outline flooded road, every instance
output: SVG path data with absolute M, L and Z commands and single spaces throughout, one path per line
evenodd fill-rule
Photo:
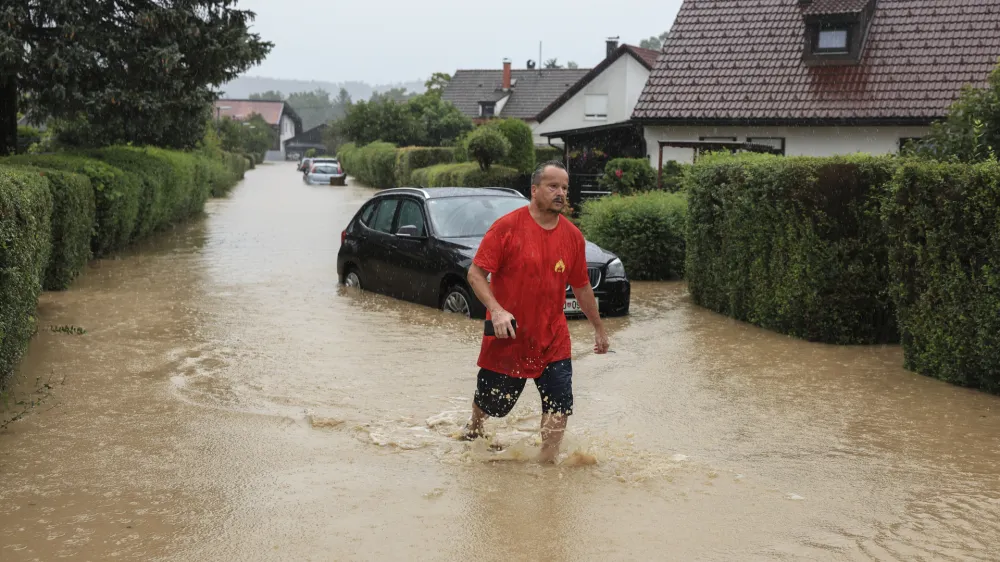
M 362 187 L 304 186 L 292 163 L 259 166 L 227 200 L 210 201 L 207 216 L 114 259 L 95 262 L 70 291 L 42 296 L 39 331 L 22 366 L 22 378 L 59 381 L 49 402 L 0 434 L 0 560 L 537 560 L 998 560 L 1000 552 L 1000 399 L 906 373 L 898 347 L 849 348 L 808 344 L 734 322 L 691 305 L 682 283 L 636 283 L 630 318 L 608 320 L 614 354 L 592 355 L 592 334 L 586 322 L 573 321 L 576 403 L 560 466 L 543 467 L 529 461 L 538 444 L 539 398 L 530 383 L 512 416 L 487 425 L 509 449 L 501 454 L 453 438 L 470 413 L 481 323 L 337 286 L 335 265 L 340 230 L 371 191 Z M 87 330 L 79 336 L 44 328 L 65 324 Z

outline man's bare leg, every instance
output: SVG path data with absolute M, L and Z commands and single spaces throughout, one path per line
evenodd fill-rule
M 568 417 L 563 414 L 558 413 L 554 414 L 542 414 L 541 427 L 542 448 L 538 460 L 542 463 L 554 463 L 558 455 L 562 439 L 567 425 Z
M 483 411 L 473 402 L 473 410 L 471 419 L 465 429 L 466 433 L 465 438 L 469 440 L 473 440 L 477 438 L 485 436 L 483 429 L 484 423 L 488 415 Z

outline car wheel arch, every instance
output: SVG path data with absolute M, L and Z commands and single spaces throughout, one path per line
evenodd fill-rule
M 441 309 L 448 295 L 449 289 L 455 286 L 461 287 L 468 294 L 470 302 L 469 303 L 472 318 L 485 318 L 485 307 L 478 299 L 468 282 L 466 277 L 454 272 L 448 272 L 441 276 L 439 284 L 437 308 Z

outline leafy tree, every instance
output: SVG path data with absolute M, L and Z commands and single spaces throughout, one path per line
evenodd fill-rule
M 300 117 L 303 123 L 303 128 L 307 130 L 335 118 L 335 109 L 329 93 L 320 88 L 310 92 L 301 92 L 290 94 L 287 101 Z
M 212 86 L 230 81 L 265 57 L 273 46 L 248 30 L 255 13 L 235 8 L 236 0 L 190 0 L 166 3 L 149 0 L 25 0 L 3 3 L 0 9 L 0 154 L 10 153 L 16 142 L 16 118 L 20 108 L 64 121 L 78 140 L 97 145 L 121 142 L 183 148 L 195 146 L 203 137 L 206 120 L 210 118 L 211 102 L 218 97 Z
M 661 50 L 669 35 L 669 32 L 664 32 L 657 36 L 652 36 L 647 39 L 640 40 L 640 47 L 646 49 L 657 50 L 657 51 Z
M 451 77 L 448 73 L 436 72 L 425 82 L 426 93 L 441 96 L 444 90 L 450 82 Z
M 569 61 L 568 63 L 567 61 L 567 68 L 570 69 L 578 69 L 579 67 L 577 63 L 573 61 Z
M 904 151 L 939 159 L 954 159 L 967 162 L 977 162 L 1000 156 L 1000 65 L 990 73 L 985 88 L 978 89 L 967 86 L 963 89 L 959 99 L 952 105 L 946 118 L 933 124 L 930 133 Z
M 417 144 L 429 146 L 445 146 L 452 142 L 463 134 L 473 129 L 473 122 L 451 103 L 442 100 L 439 94 L 433 93 L 426 93 L 410 100 L 407 105 L 411 112 L 423 126 L 424 133 Z
M 333 110 L 334 114 L 332 118 L 337 119 L 342 118 L 347 112 L 352 103 L 351 97 L 349 93 L 345 88 L 341 88 L 337 98 L 333 102 Z
M 262 93 L 254 93 L 249 95 L 248 99 L 252 100 L 269 101 L 282 101 L 286 99 L 281 92 L 273 90 L 269 90 Z
M 258 114 L 254 114 L 245 121 L 238 121 L 226 116 L 216 122 L 220 145 L 223 150 L 234 152 L 244 152 L 262 157 L 272 146 L 278 133 Z
M 493 164 L 506 158 L 511 148 L 510 143 L 504 135 L 495 127 L 480 127 L 469 133 L 467 143 L 468 153 L 479 165 L 481 170 L 488 171 Z
M 544 68 L 549 69 L 559 69 L 563 67 L 558 64 L 557 58 L 547 59 L 544 64 Z
M 465 116 L 452 104 L 431 93 L 416 95 L 406 102 L 399 102 L 390 94 L 375 94 L 371 100 L 351 104 L 344 118 L 334 123 L 328 133 L 328 144 L 335 139 L 348 140 L 361 146 L 376 141 L 388 142 L 401 146 L 441 146 L 447 144 L 473 128 L 471 120 Z

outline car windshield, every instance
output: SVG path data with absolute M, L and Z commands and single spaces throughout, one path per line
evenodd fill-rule
M 477 196 L 449 197 L 429 200 L 428 205 L 431 221 L 439 238 L 482 237 L 496 220 L 508 213 L 528 204 L 528 200 L 514 197 Z
M 337 174 L 337 169 L 335 166 L 327 165 L 317 165 L 314 170 L 314 173 L 321 174 Z

